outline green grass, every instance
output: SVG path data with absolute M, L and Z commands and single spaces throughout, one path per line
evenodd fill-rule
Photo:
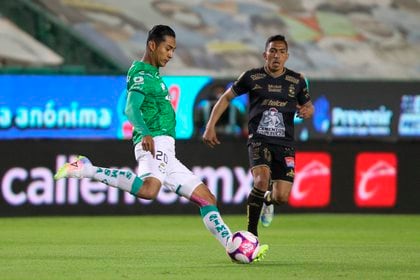
M 205 229 L 199 216 L 80 217 L 46 218 L 0 218 L 0 278 L 5 280 L 14 279 L 195 279 L 242 279 L 420 279 L 420 215 L 291 215 L 277 215 L 271 227 L 259 229 L 261 242 L 270 244 L 270 251 L 262 262 L 249 265 L 239 265 L 230 262 L 221 246 Z M 233 230 L 244 229 L 245 216 L 225 216 L 225 220 Z

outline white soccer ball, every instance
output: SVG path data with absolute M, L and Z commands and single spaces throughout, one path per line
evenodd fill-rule
M 226 249 L 227 253 L 231 259 L 235 262 L 245 264 L 251 263 L 256 257 L 258 253 L 259 249 L 259 243 L 258 239 L 255 235 L 250 232 L 246 231 L 238 231 L 233 233 L 230 239 L 227 244 Z

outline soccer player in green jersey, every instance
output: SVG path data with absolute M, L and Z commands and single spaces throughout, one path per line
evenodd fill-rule
M 128 72 L 127 79 L 127 98 L 125 110 L 128 119 L 133 126 L 133 140 L 135 147 L 135 156 L 138 163 L 138 176 L 128 171 L 94 166 L 87 157 L 81 156 L 74 162 L 66 164 L 60 168 L 54 178 L 57 180 L 63 178 L 90 178 L 120 189 L 141 198 L 150 200 L 156 198 L 162 185 L 199 206 L 202 219 L 206 227 L 225 248 L 231 235 L 231 231 L 222 218 L 216 205 L 216 199 L 205 184 L 176 158 L 175 149 L 175 128 L 176 122 L 174 109 L 171 104 L 168 89 L 159 73 L 159 68 L 164 66 L 172 59 L 176 46 L 176 38 L 175 33 L 169 26 L 161 25 L 156 25 L 149 31 L 147 40 L 146 51 L 141 61 L 134 61 Z M 262 246 L 256 261 L 260 260 L 265 254 L 267 247 Z

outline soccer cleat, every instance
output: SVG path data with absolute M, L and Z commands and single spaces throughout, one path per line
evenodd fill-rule
M 54 179 L 57 180 L 64 178 L 79 178 L 79 179 L 84 177 L 83 175 L 84 169 L 88 166 L 92 166 L 92 164 L 88 158 L 84 156 L 78 156 L 76 160 L 76 161 L 69 163 L 65 163 L 57 172 L 54 176 Z
M 269 249 L 269 246 L 267 244 L 263 244 L 259 246 L 259 251 L 256 257 L 252 262 L 253 263 L 261 261 L 265 256 Z
M 264 202 L 263 207 L 261 213 L 260 219 L 263 226 L 265 227 L 269 227 L 273 219 L 274 215 L 274 206 L 273 204 L 267 205 Z

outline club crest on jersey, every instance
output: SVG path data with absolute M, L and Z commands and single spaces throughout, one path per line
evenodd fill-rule
M 288 96 L 292 98 L 294 98 L 296 94 L 295 84 L 294 86 L 294 84 L 290 84 L 288 92 Z
M 158 168 L 160 172 L 165 174 L 166 172 L 166 164 L 162 163 L 160 163 L 158 167 Z

